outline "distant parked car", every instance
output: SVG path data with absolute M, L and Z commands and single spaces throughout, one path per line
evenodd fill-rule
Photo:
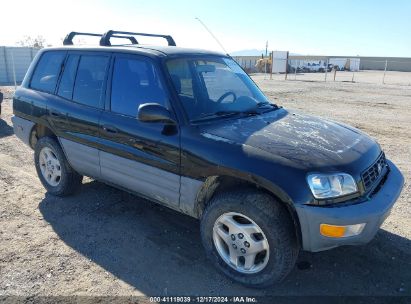
M 322 67 L 319 63 L 308 63 L 308 64 L 304 66 L 306 72 L 320 72 L 320 71 Z
M 333 65 L 332 64 L 328 64 L 328 66 L 324 61 L 323 65 L 320 65 L 320 67 L 318 71 L 321 72 L 326 72 L 324 71 L 330 72 L 331 72 L 331 71 L 333 67 Z
M 299 66 L 296 67 L 289 64 L 288 65 L 288 73 L 292 73 L 299 72 L 297 73 L 303 72 L 303 68 Z
M 341 66 L 337 64 L 337 65 L 334 66 L 334 68 L 338 71 L 344 71 L 345 70 L 344 66 Z

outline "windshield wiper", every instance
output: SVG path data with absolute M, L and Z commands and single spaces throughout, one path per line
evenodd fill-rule
M 250 110 L 237 111 L 239 110 L 225 111 L 219 111 L 215 113 L 218 115 L 225 115 L 242 114 L 251 114 L 249 115 L 258 114 L 260 113 L 255 110 L 257 109 L 248 109 Z
M 211 119 L 229 117 L 243 114 L 250 115 L 255 115 L 260 114 L 254 109 L 249 109 L 251 110 L 239 111 L 235 110 L 229 111 L 230 110 L 224 111 L 219 111 L 202 115 L 198 118 L 190 121 L 195 122 Z
M 280 107 L 275 104 L 273 104 L 269 102 L 260 102 L 256 104 L 255 108 L 253 108 L 245 110 L 223 110 L 211 113 L 204 114 L 199 117 L 190 121 L 194 122 L 197 122 L 210 119 L 229 117 L 239 115 L 256 115 L 279 109 Z M 268 109 L 265 111 L 257 111 L 260 109 Z M 266 107 L 269 106 L 269 108 Z
M 257 102 L 257 107 L 260 108 L 266 106 L 268 106 L 277 108 L 279 107 L 275 104 L 268 102 L 259 102 L 258 104 Z
M 280 109 L 281 107 L 275 104 L 273 104 L 269 102 L 260 102 L 256 104 L 259 109 L 263 109 L 267 107 L 265 106 L 269 106 L 268 110 L 267 111 L 263 111 L 263 113 L 264 113 L 275 110 Z

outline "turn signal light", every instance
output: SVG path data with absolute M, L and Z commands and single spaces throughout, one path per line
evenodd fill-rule
M 326 224 L 321 224 L 320 227 L 320 231 L 321 235 L 328 237 L 339 238 L 347 237 L 357 235 L 361 233 L 365 225 L 365 223 L 361 223 L 363 224 L 359 224 L 351 225 L 341 226 Z
M 343 237 L 345 233 L 345 226 L 338 226 L 325 224 L 321 224 L 320 227 L 320 233 L 324 236 L 338 238 Z

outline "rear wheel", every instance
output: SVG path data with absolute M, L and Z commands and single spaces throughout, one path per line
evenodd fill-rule
M 268 194 L 251 190 L 244 191 L 223 193 L 214 197 L 207 207 L 201 219 L 201 230 L 202 240 L 208 256 L 215 266 L 232 279 L 250 287 L 266 287 L 282 280 L 293 268 L 299 251 L 299 247 L 295 235 L 293 225 L 288 213 L 283 206 Z
M 43 185 L 49 193 L 58 196 L 65 196 L 73 193 L 80 187 L 83 177 L 71 168 L 59 144 L 55 139 L 48 137 L 42 137 L 37 142 L 35 148 L 35 164 L 37 173 Z

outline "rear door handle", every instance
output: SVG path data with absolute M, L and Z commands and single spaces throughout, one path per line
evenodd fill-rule
M 56 110 L 54 110 L 50 109 L 50 114 L 55 117 L 58 117 L 62 115 L 61 113 Z
M 118 133 L 117 127 L 116 129 L 114 126 L 108 125 L 103 125 L 103 129 L 105 132 L 113 134 Z

